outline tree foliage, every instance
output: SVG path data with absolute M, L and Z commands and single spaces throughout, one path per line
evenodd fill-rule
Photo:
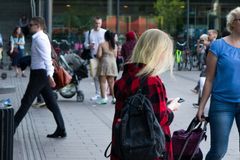
M 164 30 L 172 34 L 173 34 L 176 32 L 177 26 L 183 24 L 183 15 L 185 7 L 185 2 L 181 0 L 156 0 L 155 4 L 154 2 L 154 7 L 156 14 L 156 18 L 158 19 L 159 23 L 159 27 Z

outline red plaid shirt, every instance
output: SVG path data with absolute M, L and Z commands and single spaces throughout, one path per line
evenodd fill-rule
M 171 139 L 171 135 L 169 126 L 172 121 L 173 117 L 173 112 L 169 109 L 167 107 L 167 98 L 165 88 L 161 80 L 158 76 L 151 76 L 146 79 L 142 87 L 143 91 L 143 94 L 147 96 L 148 98 L 152 103 L 153 109 L 158 120 L 166 136 L 166 149 L 168 156 L 168 160 L 173 160 L 172 144 Z M 119 117 L 119 113 L 121 113 L 121 109 L 124 107 L 124 101 L 130 96 L 136 93 L 136 92 L 139 88 L 140 84 L 140 79 L 135 75 L 146 65 L 142 64 L 136 64 L 130 63 L 132 64 L 126 64 L 124 67 L 124 71 L 121 79 L 117 80 L 114 87 L 114 91 L 116 99 L 115 112 L 113 123 L 113 129 Z M 111 160 L 121 160 L 121 157 L 117 157 L 117 156 L 114 152 L 114 133 L 112 136 L 112 141 Z M 158 158 L 154 159 L 157 160 L 161 160 Z

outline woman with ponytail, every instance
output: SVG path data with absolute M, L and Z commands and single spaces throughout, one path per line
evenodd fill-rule
M 98 72 L 100 85 L 101 95 L 101 99 L 96 103 L 101 104 L 107 104 L 108 100 L 106 90 L 106 81 L 107 81 L 112 97 L 112 102 L 114 105 L 116 100 L 113 91 L 114 83 L 114 79 L 118 74 L 116 61 L 117 53 L 117 48 L 115 40 L 115 33 L 112 32 L 108 30 L 105 32 L 104 39 L 105 37 L 105 42 L 101 43 L 99 46 L 97 54 L 97 58 L 99 59 Z

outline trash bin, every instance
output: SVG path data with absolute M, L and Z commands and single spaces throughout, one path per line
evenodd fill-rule
M 13 160 L 13 143 L 14 125 L 14 108 L 13 110 L 12 106 L 6 107 L 0 106 L 0 160 Z

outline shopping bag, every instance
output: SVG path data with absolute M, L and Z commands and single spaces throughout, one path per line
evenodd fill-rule
M 64 87 L 70 83 L 72 79 L 72 76 L 61 66 L 54 60 L 53 59 L 54 72 L 53 77 L 56 84 L 55 88 L 53 89 L 59 89 Z
M 201 122 L 195 117 L 191 122 L 187 129 L 187 130 L 182 129 L 180 130 L 174 131 L 172 138 L 173 147 L 174 159 L 177 160 L 201 160 L 203 159 L 203 155 L 201 150 L 199 147 L 200 142 L 204 139 L 206 140 L 207 136 L 206 137 L 207 124 L 208 122 L 207 121 L 203 122 Z
M 99 61 L 97 58 L 92 58 L 94 59 L 90 59 L 90 74 L 92 77 L 96 77 L 97 75 L 97 73 Z

